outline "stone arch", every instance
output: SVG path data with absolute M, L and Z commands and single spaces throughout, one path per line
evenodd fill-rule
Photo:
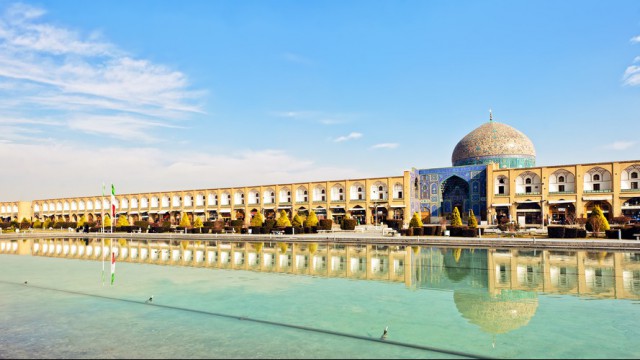
M 454 208 L 457 208 L 462 216 L 468 209 L 469 193 L 470 190 L 468 182 L 462 178 L 456 175 L 452 175 L 441 183 L 442 202 L 440 213 L 440 217 L 447 214 L 452 213 Z

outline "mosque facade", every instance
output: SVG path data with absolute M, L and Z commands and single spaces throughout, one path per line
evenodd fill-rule
M 497 122 L 490 117 L 489 121 L 479 126 L 460 140 L 452 151 L 452 167 L 436 168 L 413 168 L 396 175 L 384 177 L 318 181 L 301 183 L 263 184 L 233 188 L 217 188 L 129 194 L 117 194 L 116 201 L 117 214 L 127 216 L 129 221 L 146 220 L 153 222 L 168 220 L 175 222 L 180 216 L 199 217 L 203 220 L 228 219 L 243 219 L 248 223 L 253 215 L 259 212 L 271 219 L 281 210 L 294 214 L 306 215 L 312 210 L 321 218 L 332 219 L 338 223 L 347 215 L 357 220 L 361 224 L 379 224 L 391 219 L 400 220 L 407 226 L 413 213 L 419 213 L 426 223 L 438 223 L 441 218 L 449 218 L 455 207 L 465 219 L 473 212 L 481 224 L 496 224 L 512 221 L 524 226 L 534 227 L 557 223 L 571 223 L 577 218 L 586 218 L 597 204 L 608 219 L 621 216 L 640 222 L 640 160 L 545 166 L 536 166 L 536 153 L 533 143 L 525 134 L 506 124 Z M 100 221 L 111 206 L 108 199 L 97 195 L 71 198 L 55 198 L 27 201 L 0 202 L 0 218 L 4 221 L 27 219 L 31 220 L 78 221 L 83 214 L 89 221 Z

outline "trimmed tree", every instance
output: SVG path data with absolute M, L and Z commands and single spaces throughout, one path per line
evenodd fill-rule
M 33 225 L 34 228 L 42 228 L 42 224 L 43 225 L 39 219 L 36 219 Z
M 179 226 L 186 228 L 190 228 L 191 226 L 191 222 L 187 214 L 182 214 Z
M 193 227 L 194 226 L 196 228 L 202 228 L 203 226 L 203 222 L 201 218 L 200 217 L 196 217 L 194 221 Z
M 255 227 L 262 227 L 264 220 L 262 214 L 258 212 L 251 220 L 250 222 L 250 226 Z
M 305 220 L 304 225 L 306 227 L 317 227 L 319 222 L 319 221 L 315 212 L 316 211 L 311 210 L 309 214 Z
M 454 226 L 462 226 L 462 222 L 461 218 L 460 213 L 457 207 L 454 207 L 453 213 L 452 214 L 452 218 L 451 225 Z
M 610 230 L 610 227 L 608 221 L 604 215 L 600 207 L 597 204 L 593 209 L 588 219 L 587 224 L 591 226 L 591 231 L 598 233 L 602 231 Z
M 303 221 L 301 217 L 297 214 L 293 217 L 291 223 L 293 227 L 298 227 L 302 226 Z
M 130 225 L 126 215 L 120 215 L 117 220 L 116 226 L 119 227 L 128 226 Z
M 292 226 L 291 222 L 288 217 L 287 213 L 285 210 L 281 210 L 278 218 L 276 221 L 276 226 L 279 227 L 287 227 Z
M 476 217 L 472 209 L 470 211 L 470 215 L 468 221 L 468 226 L 472 228 L 477 228 L 478 226 L 477 218 Z
M 111 227 L 112 222 L 110 216 L 106 214 L 103 220 L 104 227 Z
M 421 228 L 423 227 L 423 223 L 418 212 L 415 212 L 411 220 L 410 221 L 410 225 L 409 223 L 410 228 Z
M 77 224 L 77 228 L 82 228 L 87 221 L 85 214 L 84 216 L 83 214 L 79 220 L 78 220 Z

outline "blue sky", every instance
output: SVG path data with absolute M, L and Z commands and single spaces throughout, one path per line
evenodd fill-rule
M 487 120 L 490 107 L 495 120 L 512 126 L 529 136 L 537 150 L 537 165 L 550 165 L 640 159 L 640 2 L 636 1 L 298 1 L 119 1 L 112 0 L 15 2 L 0 0 L 0 151 L 3 155 L 0 202 L 101 194 L 102 183 L 114 183 L 118 193 L 161 191 L 397 175 L 408 169 L 451 166 L 451 153 L 459 140 Z

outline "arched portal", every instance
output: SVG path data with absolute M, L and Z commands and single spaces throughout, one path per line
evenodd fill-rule
M 454 208 L 458 208 L 461 215 L 465 213 L 468 209 L 469 193 L 469 186 L 468 182 L 461 178 L 454 175 L 442 182 L 441 186 L 442 200 L 441 209 L 440 211 L 442 216 L 452 213 Z
M 632 221 L 636 222 L 640 222 L 640 197 L 635 197 L 629 199 L 623 203 L 622 208 L 622 214 L 627 217 L 631 218 Z
M 602 211 L 604 216 L 606 217 L 608 221 L 612 221 L 611 209 L 611 205 L 608 201 L 604 200 L 593 200 L 595 201 L 590 201 L 586 203 L 585 208 L 586 217 L 588 218 L 590 215 L 592 211 L 595 206 L 599 206 Z

